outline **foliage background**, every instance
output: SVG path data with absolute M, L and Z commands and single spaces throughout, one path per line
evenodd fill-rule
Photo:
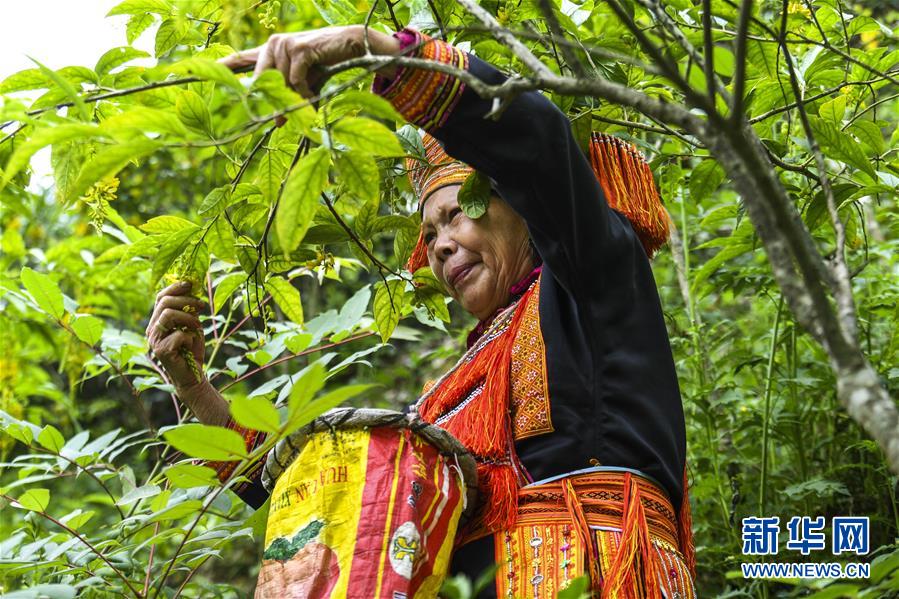
M 357 70 L 335 76 L 316 111 L 283 86 L 280 76 L 237 80 L 209 62 L 236 49 L 259 45 L 270 33 L 366 21 L 386 32 L 405 24 L 439 34 L 509 71 L 522 71 L 521 63 L 454 2 L 179 0 L 127 0 L 112 11 L 130 15 L 121 48 L 109 50 L 92 68 L 78 64 L 54 72 L 37 66 L 0 82 L 3 180 L 0 387 L 3 518 L 0 524 L 0 591 L 26 590 L 15 596 L 244 596 L 252 590 L 258 568 L 265 510 L 254 514 L 191 460 L 168 464 L 171 453 L 157 433 L 198 459 L 221 457 L 191 442 L 213 438 L 220 453 L 241 456 L 227 434 L 177 425 L 188 420 L 148 352 L 143 334 L 155 294 L 168 276 L 190 277 L 214 291 L 213 312 L 207 316 L 207 375 L 231 402 L 237 419 L 262 414 L 253 424 L 277 438 L 348 395 L 353 405 L 401 408 L 455 359 L 473 322 L 442 296 L 424 271 L 416 292 L 399 269 L 417 234 L 400 154 L 421 152 L 413 130 L 367 90 L 372 78 Z M 787 310 L 742 202 L 721 167 L 695 139 L 629 109 L 592 98 L 553 95 L 580 135 L 597 128 L 637 144 L 649 158 L 678 234 L 654 261 L 686 409 L 701 596 L 886 596 L 899 590 L 897 479 L 878 448 L 840 406 L 827 357 Z M 787 22 L 807 110 L 817 131 L 837 131 L 822 143 L 847 232 L 847 250 L 863 348 L 893 398 L 899 393 L 899 214 L 896 209 L 897 161 L 896 11 L 888 4 L 827 1 L 752 4 L 752 15 L 773 29 Z M 765 515 L 869 515 L 874 571 L 869 581 L 746 581 L 739 577 L 741 517 Z M 823 192 L 808 170 L 815 168 L 781 61 L 761 24 L 750 28 L 744 112 L 780 166 L 777 173 L 825 258 L 836 252 Z M 650 60 L 607 3 L 557 2 L 557 17 L 566 35 L 591 48 L 590 72 L 676 103 L 683 95 L 668 80 L 633 63 Z M 481 2 L 556 71 L 565 62 L 557 45 L 546 42 L 548 24 L 537 2 Z M 715 70 L 732 87 L 738 4 L 714 0 Z M 629 15 L 661 41 L 692 84 L 703 86 L 702 73 L 640 4 L 623 3 Z M 702 47 L 701 4 L 680 0 L 663 4 L 697 47 Z M 31 155 L 51 145 L 55 185 L 47 190 L 29 186 Z M 142 54 L 128 46 L 140 35 L 153 35 L 158 68 L 128 66 Z M 271 113 L 289 109 L 287 126 L 272 128 Z M 805 559 L 782 549 L 778 561 Z M 304 391 L 325 385 L 317 398 Z

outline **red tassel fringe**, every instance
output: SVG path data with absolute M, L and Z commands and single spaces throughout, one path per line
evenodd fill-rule
M 512 527 L 515 523 L 517 508 L 518 475 L 513 461 L 518 459 L 514 453 L 513 437 L 508 415 L 511 386 L 511 353 L 515 337 L 534 287 L 532 286 L 520 299 L 506 331 L 483 348 L 476 358 L 458 367 L 421 406 L 419 411 L 424 420 L 433 423 L 441 416 L 459 405 L 472 390 L 482 383 L 484 387 L 479 395 L 459 413 L 441 426 L 457 438 L 478 460 L 480 503 L 483 507 L 480 525 L 489 532 Z
M 628 218 L 641 241 L 648 256 L 652 257 L 655 252 L 667 242 L 671 223 L 667 212 L 661 202 L 649 167 L 642 155 L 632 145 L 606 134 L 593 132 L 589 150 L 591 164 L 610 207 L 620 212 Z

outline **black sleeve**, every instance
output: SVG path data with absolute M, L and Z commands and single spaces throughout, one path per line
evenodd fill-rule
M 611 249 L 622 244 L 632 248 L 637 239 L 626 219 L 610 208 L 588 160 L 575 141 L 568 119 L 548 98 L 535 91 L 524 93 L 511 101 L 498 119 L 485 119 L 494 101 L 482 98 L 466 87 L 458 103 L 441 126 L 430 131 L 443 145 L 449 155 L 470 165 L 492 179 L 498 192 L 525 220 L 537 250 L 561 285 L 576 298 L 596 297 L 601 287 L 601 263 L 615 253 Z M 493 67 L 473 56 L 469 56 L 469 71 L 486 83 L 499 84 L 506 77 Z

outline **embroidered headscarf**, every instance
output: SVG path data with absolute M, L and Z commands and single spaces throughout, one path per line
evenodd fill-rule
M 650 258 L 668 240 L 670 219 L 660 199 L 648 164 L 645 158 L 633 145 L 607 134 L 594 132 L 591 137 L 588 155 L 592 167 L 610 207 L 623 214 L 630 222 Z M 425 150 L 426 165 L 413 158 L 407 158 L 406 164 L 411 184 L 419 200 L 417 211 L 421 212 L 427 198 L 438 189 L 451 185 L 462 185 L 473 171 L 471 167 L 447 155 L 438 141 L 426 132 L 422 139 Z M 406 268 L 412 272 L 428 264 L 426 244 L 425 245 L 422 231 L 407 263 Z

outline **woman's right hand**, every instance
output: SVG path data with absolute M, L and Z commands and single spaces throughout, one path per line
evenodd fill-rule
M 303 97 L 308 99 L 314 97 L 326 80 L 321 67 L 330 66 L 365 54 L 366 27 L 360 25 L 340 26 L 292 33 L 274 34 L 261 46 L 239 52 L 219 60 L 233 70 L 253 66 L 255 76 L 270 68 L 281 71 L 286 82 Z M 368 44 L 374 55 L 395 55 L 399 53 L 399 42 L 391 36 L 369 28 L 367 35 Z M 379 73 L 391 79 L 397 69 L 391 65 L 377 69 Z
M 206 302 L 190 296 L 191 285 L 190 281 L 179 281 L 163 289 L 157 296 L 153 312 L 145 332 L 152 352 L 160 362 L 179 394 L 206 381 L 202 370 L 205 354 L 205 342 L 202 326 L 197 314 L 208 307 Z M 192 366 L 188 355 L 194 359 Z

